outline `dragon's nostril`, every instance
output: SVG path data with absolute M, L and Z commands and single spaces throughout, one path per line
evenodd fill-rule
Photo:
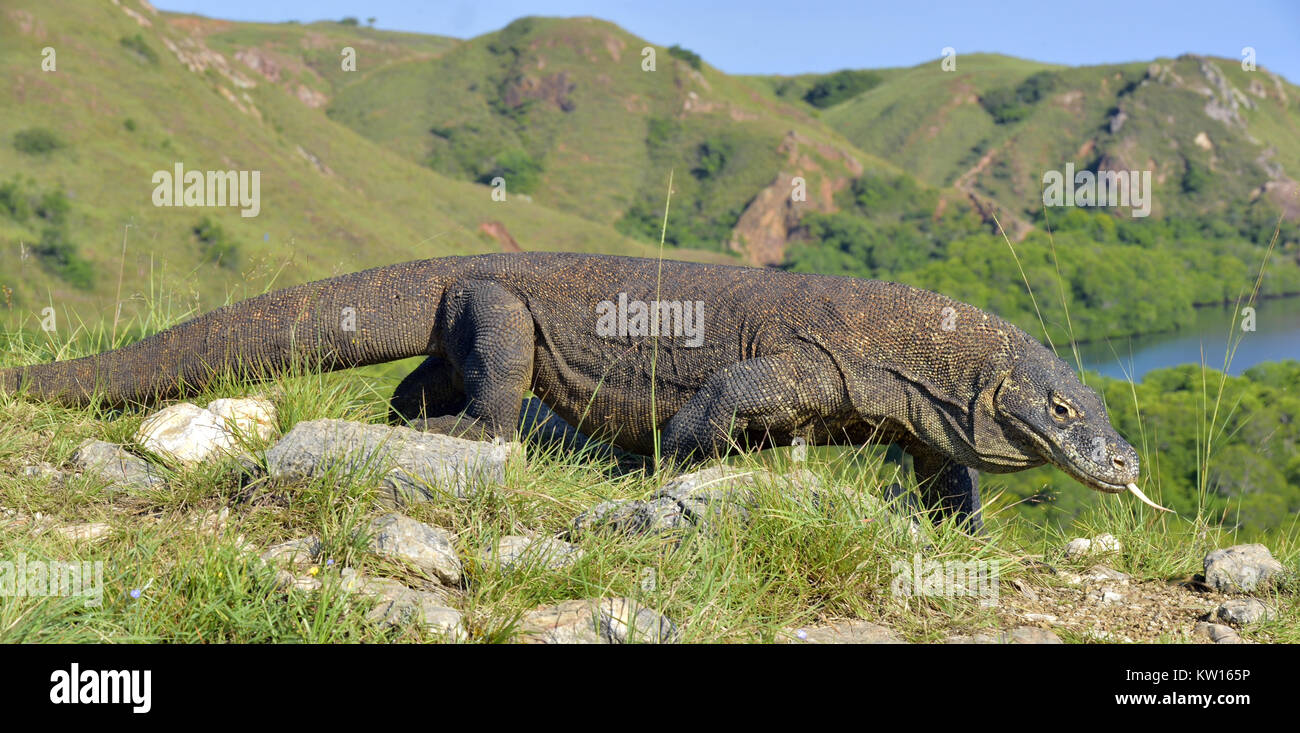
M 1116 456 L 1112 458 L 1112 463 L 1116 469 L 1123 469 L 1126 464 L 1124 459 L 1120 456 Z

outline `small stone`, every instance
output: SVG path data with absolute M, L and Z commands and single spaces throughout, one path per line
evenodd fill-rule
M 1119 540 L 1110 534 L 1103 534 L 1092 538 L 1092 548 L 1095 552 L 1104 553 L 1120 552 L 1121 546 Z
M 324 419 L 299 423 L 266 453 L 267 473 L 274 480 L 305 480 L 339 469 L 348 472 L 376 473 L 385 492 L 385 502 L 396 506 L 432 500 L 441 496 L 466 497 L 483 485 L 504 483 L 506 463 L 516 455 L 522 455 L 522 445 L 515 443 L 473 441 L 405 428 Z
M 374 520 L 371 525 L 371 550 L 380 555 L 406 561 L 447 585 L 459 585 L 462 575 L 462 564 L 453 547 L 450 535 L 445 531 L 396 513 L 390 513 Z
M 1085 555 L 1114 553 L 1122 549 L 1119 542 L 1112 534 L 1102 534 L 1090 539 L 1084 538 L 1076 538 L 1067 543 L 1064 552 L 1066 558 L 1080 557 Z
M 1039 600 L 1039 594 L 1026 582 L 1018 578 L 1013 578 L 1010 582 L 1012 586 L 1029 600 L 1034 601 Z
M 811 472 L 800 470 L 784 475 L 765 470 L 744 470 L 725 465 L 719 465 L 698 471 L 677 476 L 666 483 L 647 500 L 627 500 L 603 502 L 580 514 L 573 522 L 569 535 L 571 539 L 587 532 L 608 532 L 631 535 L 660 535 L 692 527 L 708 530 L 709 522 L 728 517 L 748 522 L 750 508 L 755 502 L 755 487 L 762 485 L 786 486 L 791 492 L 804 492 L 813 506 L 826 500 L 820 492 L 820 480 Z
M 145 489 L 163 485 L 165 481 L 156 469 L 146 461 L 126 451 L 122 446 L 97 440 L 92 440 L 82 444 L 72 458 L 72 462 L 78 469 L 94 475 L 107 482 L 129 489 Z
M 276 589 L 283 591 L 297 590 L 304 592 L 313 592 L 322 588 L 322 582 L 318 577 L 304 575 L 298 576 L 286 570 L 276 570 Z
M 607 533 L 630 535 L 663 534 L 688 527 L 690 522 L 684 517 L 678 504 L 670 499 L 660 499 L 652 501 L 632 500 L 602 502 L 577 516 L 573 521 L 568 536 L 572 539 L 588 533 Z
M 1206 583 L 1216 590 L 1228 593 L 1252 592 L 1267 585 L 1275 578 L 1285 573 L 1285 567 L 1273 557 L 1267 547 L 1261 544 L 1246 544 L 1212 551 L 1205 556 L 1204 563 Z
M 235 443 L 251 440 L 268 440 L 274 436 L 277 428 L 277 413 L 275 405 L 268 399 L 257 397 L 248 398 L 229 398 L 214 400 L 206 408 L 215 418 L 217 423 L 229 435 L 235 438 Z
M 819 626 L 794 629 L 786 629 L 778 640 L 785 643 L 832 644 L 900 644 L 907 643 L 898 633 L 882 625 L 862 620 L 851 620 Z
M 669 619 L 626 598 L 604 598 L 568 601 L 560 604 L 540 607 L 525 614 L 521 624 L 521 640 L 525 643 L 562 644 L 674 643 L 680 638 L 677 629 Z
M 315 535 L 288 541 L 270 547 L 260 556 L 262 560 L 272 563 L 280 563 L 298 566 L 306 566 L 314 564 L 322 549 L 322 543 Z
M 20 474 L 23 478 L 44 479 L 56 483 L 61 483 L 65 478 L 64 473 L 52 465 L 45 463 L 30 465 L 25 466 L 21 469 Z
M 1237 626 L 1243 626 L 1274 618 L 1275 612 L 1258 599 L 1252 598 L 1227 600 L 1217 608 L 1213 617 L 1225 623 Z
M 548 569 L 555 570 L 570 566 L 583 556 L 583 551 L 575 546 L 557 539 L 545 537 L 536 539 L 518 536 L 500 537 L 494 554 L 490 548 L 484 551 L 482 560 L 485 565 L 497 565 L 506 570 L 529 565 L 539 564 Z
M 1079 556 L 1086 554 L 1091 550 L 1091 540 L 1084 538 L 1076 538 L 1067 543 L 1064 551 L 1067 558 Z
M 1125 595 L 1110 589 L 1103 589 L 1094 592 L 1094 598 L 1105 604 L 1113 604 L 1123 602 Z
M 1231 627 L 1226 625 L 1203 622 L 1198 622 L 1194 628 L 1194 633 L 1198 635 L 1207 637 L 1213 642 L 1217 644 L 1236 644 L 1245 643 L 1238 633 Z
M 147 450 L 164 457 L 181 463 L 190 464 L 201 462 L 217 452 L 229 451 L 235 443 L 212 412 L 188 402 L 170 406 L 151 415 L 142 422 L 135 435 L 135 442 Z
M 1083 575 L 1066 570 L 1061 570 L 1056 574 L 1062 581 L 1070 585 L 1081 585 L 1084 583 L 1085 579 Z
M 1058 617 L 1052 614 L 1032 613 L 1024 613 L 1024 618 L 1030 622 L 1054 624 L 1058 621 Z
M 55 528 L 52 531 L 74 541 L 91 542 L 97 542 L 109 536 L 113 532 L 110 524 L 102 522 L 95 522 Z
M 428 632 L 461 640 L 466 638 L 462 613 L 448 606 L 449 596 L 440 592 L 415 591 L 391 579 L 365 577 L 351 568 L 345 568 L 340 574 L 340 588 L 345 592 L 354 592 L 379 601 L 367 615 L 367 620 L 382 626 L 397 626 L 416 621 L 422 624 Z

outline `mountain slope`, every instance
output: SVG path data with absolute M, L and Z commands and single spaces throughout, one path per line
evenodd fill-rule
M 774 190 L 760 201 L 789 199 L 794 176 L 805 178 L 808 200 L 795 202 L 789 218 L 796 223 L 802 210 L 835 210 L 835 195 L 864 170 L 894 167 L 860 151 L 799 107 L 786 103 L 746 79 L 725 75 L 687 53 L 652 45 L 607 22 L 589 18 L 522 18 L 500 31 L 467 41 L 438 57 L 393 64 L 362 83 L 344 88 L 329 106 L 331 117 L 406 157 L 453 176 L 486 182 L 499 175 L 539 202 L 650 239 L 658 238 L 666 180 L 672 170 L 678 195 L 669 223 L 669 242 L 744 252 L 754 262 L 779 263 L 788 229 L 756 223 L 770 212 L 757 210 L 742 222 L 746 210 L 768 189 Z M 654 53 L 654 70 L 646 69 L 647 48 Z
M 525 248 L 653 254 L 654 249 L 600 225 L 514 197 L 495 202 L 488 187 L 449 178 L 407 160 L 330 121 L 317 102 L 346 82 L 274 54 L 275 42 L 328 58 L 354 34 L 361 70 L 367 62 L 432 56 L 450 42 L 339 26 L 249 26 L 157 12 L 132 0 L 120 4 L 19 0 L 0 9 L 0 99 L 8 100 L 0 134 L 0 289 L 8 318 L 21 321 L 39 306 L 110 312 L 121 266 L 126 296 L 145 290 L 152 269 L 169 285 L 186 285 L 200 308 L 222 302 L 230 290 L 258 291 L 276 275 L 277 286 L 393 261 L 501 249 L 501 231 Z M 178 162 L 188 171 L 260 171 L 260 212 L 245 218 L 233 207 L 157 207 L 152 200 L 155 171 L 172 171 Z M 271 80 L 249 53 L 250 48 L 281 64 L 279 79 Z M 56 69 L 42 71 L 42 48 L 54 48 Z M 678 257 L 719 259 L 721 255 L 685 250 Z M 250 43 L 229 57 L 238 37 Z

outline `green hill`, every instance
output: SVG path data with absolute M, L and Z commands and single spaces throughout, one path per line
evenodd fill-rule
M 0 128 L 0 297 L 8 320 L 31 324 L 31 312 L 47 305 L 86 316 L 113 311 L 120 269 L 123 298 L 148 290 L 150 278 L 206 307 L 274 281 L 278 286 L 388 262 L 499 249 L 504 245 L 483 227 L 512 236 L 522 248 L 653 254 L 654 249 L 602 225 L 514 196 L 495 202 L 488 187 L 448 177 L 407 159 L 330 120 L 321 101 L 390 65 L 431 58 L 459 44 L 448 39 L 382 32 L 330 23 L 269 25 L 241 24 L 157 12 L 132 0 L 116 5 L 58 0 L 16 0 L 0 11 L 0 94 L 7 109 Z M 171 170 L 178 161 L 187 170 L 259 170 L 261 203 L 257 217 L 241 217 L 239 208 L 156 207 L 152 202 L 154 172 Z M 344 72 L 338 59 L 345 44 L 358 51 L 358 72 Z M 55 70 L 42 70 L 43 48 L 54 48 Z M 720 254 L 682 251 L 680 258 L 726 259 Z

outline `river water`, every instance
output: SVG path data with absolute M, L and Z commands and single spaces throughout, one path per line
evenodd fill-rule
M 1138 381 L 1151 370 L 1187 363 L 1203 364 L 1222 371 L 1233 319 L 1233 307 L 1204 307 L 1197 309 L 1196 320 L 1192 326 L 1175 332 L 1125 338 L 1078 345 L 1085 368 L 1123 380 L 1127 375 Z M 1256 306 L 1256 331 L 1240 332 L 1240 316 L 1238 316 L 1238 333 L 1242 337 L 1233 355 L 1228 371 L 1235 376 L 1259 362 L 1289 359 L 1300 360 L 1300 296 L 1262 300 Z M 1060 356 L 1075 367 L 1073 355 L 1063 348 Z

